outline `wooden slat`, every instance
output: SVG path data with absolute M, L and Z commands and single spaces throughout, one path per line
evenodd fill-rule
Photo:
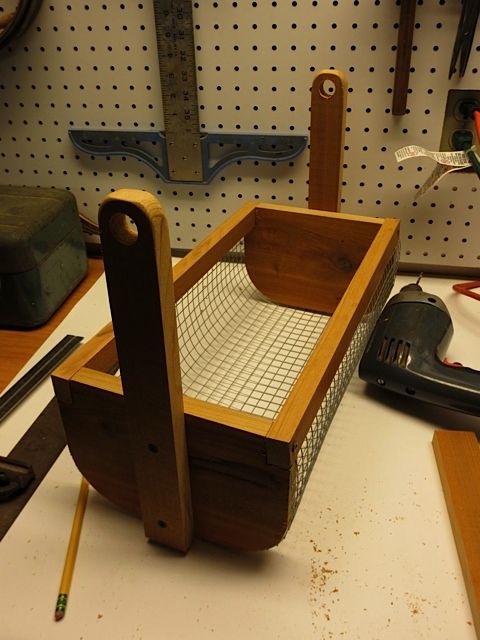
M 183 396 L 184 414 L 194 418 L 243 431 L 257 435 L 266 436 L 271 428 L 272 420 L 259 416 L 254 415 L 238 410 L 210 403 L 199 399 Z M 117 395 L 123 395 L 122 382 L 120 377 L 97 371 L 83 366 L 71 379 L 73 391 L 80 385 L 91 387 L 92 398 L 96 392 L 101 394 L 110 393 Z
M 142 191 L 124 189 L 113 193 L 103 201 L 99 214 L 99 222 L 111 312 L 127 409 L 131 417 L 130 441 L 142 516 L 147 537 L 158 542 L 183 551 L 188 550 L 192 537 L 191 504 L 175 311 L 170 247 L 167 222 L 159 203 L 152 195 Z M 136 224 L 137 234 L 132 233 L 128 224 L 129 219 Z
M 290 450 L 292 454 L 303 441 L 307 432 L 310 427 L 358 325 L 382 277 L 387 264 L 392 257 L 398 241 L 399 220 L 385 219 L 355 276 L 321 335 L 313 352 L 285 402 L 269 433 L 269 461 L 273 464 L 286 465 L 291 462 L 285 458 L 285 443 L 290 443 Z
M 263 211 L 279 212 L 295 214 L 297 213 L 314 216 L 318 215 L 318 211 L 312 210 L 307 207 L 294 207 L 286 205 L 263 203 L 255 203 L 253 211 L 256 213 Z M 376 224 L 381 224 L 383 219 L 373 216 L 361 215 L 349 213 L 342 213 L 341 216 L 348 220 L 361 222 L 364 221 Z M 339 215 L 334 212 L 321 211 L 322 217 L 329 218 L 333 220 L 337 220 Z
M 90 339 L 86 343 L 81 345 L 74 353 L 56 368 L 52 375 L 52 379 L 57 396 L 67 402 L 70 395 L 69 385 L 69 381 L 83 366 L 106 371 L 110 370 L 118 360 L 113 332 L 113 325 L 109 323 Z
M 279 543 L 285 534 L 289 517 L 292 470 L 275 467 L 267 463 L 265 434 L 271 425 L 270 420 L 185 397 L 185 416 L 192 487 L 192 502 L 195 525 L 195 535 L 228 547 L 251 551 L 269 548 Z M 100 493 L 122 509 L 141 518 L 139 497 L 130 444 L 131 421 L 122 392 L 120 378 L 83 368 L 71 381 L 72 403 L 59 402 L 63 422 L 71 454 L 81 472 Z
M 184 396 L 184 406 L 186 416 L 208 422 L 223 425 L 228 428 L 232 428 L 249 433 L 265 437 L 268 433 L 272 426 L 272 420 L 263 417 L 250 414 L 242 411 L 221 406 L 197 399 Z
M 175 303 L 212 267 L 252 228 L 255 220 L 255 207 L 249 202 L 240 209 L 201 243 L 173 267 L 172 273 L 174 292 Z M 109 323 L 86 344 L 81 346 L 70 358 L 55 371 L 59 392 L 61 388 L 61 379 L 68 380 L 83 366 L 102 371 L 107 371 L 116 363 L 117 357 L 113 324 Z
M 114 376 L 107 373 L 95 370 L 88 367 L 83 367 L 75 373 L 70 380 L 70 389 L 71 391 L 75 389 L 75 383 L 91 387 L 93 396 L 98 390 L 98 393 L 104 394 L 105 392 L 121 396 L 123 396 L 123 388 L 121 378 L 118 376 Z M 66 400 L 62 398 L 62 402 L 67 403 L 65 402 L 73 403 L 72 394 L 66 402 Z
M 340 70 L 321 70 L 314 79 L 311 92 L 310 143 L 308 193 L 308 208 L 330 211 L 339 211 L 342 181 L 347 84 L 345 76 Z M 329 91 L 330 86 L 334 91 Z
M 255 223 L 255 205 L 251 203 L 246 203 L 215 230 L 203 241 L 174 266 L 173 273 L 175 296 L 175 301 L 179 300 L 185 293 L 239 241 L 248 233 Z
M 480 449 L 474 432 L 437 430 L 433 437 L 433 446 L 448 511 L 466 586 L 477 636 L 480 637 Z
M 313 210 L 273 210 L 258 206 L 256 213 L 255 228 L 245 237 L 245 255 L 247 271 L 253 283 L 263 294 L 276 303 L 328 314 L 333 313 L 382 225 L 382 220 L 363 220 L 341 214 L 327 214 Z

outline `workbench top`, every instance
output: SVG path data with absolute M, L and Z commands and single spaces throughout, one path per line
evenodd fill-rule
M 71 310 L 96 281 L 103 272 L 103 260 L 99 258 L 89 258 L 87 275 L 46 323 L 34 329 L 20 330 L 0 328 L 0 394 L 5 388 L 25 364 L 37 351 L 65 318 Z
M 277 548 L 257 554 L 239 554 L 196 540 L 186 557 L 146 542 L 141 522 L 120 512 L 91 489 L 68 608 L 64 621 L 54 622 L 53 615 L 80 479 L 67 449 L 63 452 L 0 545 L 0 562 L 3 587 L 0 607 L 1 635 L 6 640 L 51 640 L 58 637 L 87 640 L 158 640 L 274 638 L 392 640 L 400 638 L 434 640 L 473 640 L 476 636 L 431 443 L 434 429 L 453 427 L 479 431 L 480 420 L 369 388 L 355 374 L 341 403 L 322 448 L 289 533 Z M 455 333 L 448 353 L 449 359 L 480 369 L 479 302 L 452 292 L 451 285 L 459 280 L 424 278 L 421 287 L 442 297 L 453 318 Z M 32 365 L 68 332 L 89 337 L 110 320 L 104 276 L 100 277 L 23 370 Z M 54 395 L 50 381 L 45 382 L 0 425 L 0 453 L 7 453 Z M 395 291 L 414 278 L 398 276 Z

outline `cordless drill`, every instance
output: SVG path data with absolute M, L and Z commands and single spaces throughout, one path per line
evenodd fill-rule
M 453 333 L 453 324 L 446 306 L 438 296 L 423 291 L 418 281 L 405 286 L 387 302 L 370 337 L 359 365 L 359 376 L 367 382 L 401 394 L 451 409 L 474 415 L 480 416 L 480 371 L 445 361 L 444 357 Z

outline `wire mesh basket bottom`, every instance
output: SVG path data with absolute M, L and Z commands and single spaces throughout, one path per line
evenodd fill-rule
M 179 300 L 176 306 L 183 390 L 185 395 L 271 419 L 276 417 L 328 322 L 329 316 L 277 305 L 261 294 L 250 281 L 244 262 L 243 242 L 239 242 L 223 261 L 219 262 L 186 294 Z M 397 256 L 388 264 L 382 279 L 338 369 L 316 417 L 296 457 L 297 470 L 290 519 L 294 516 L 313 466 L 332 419 L 358 362 L 368 337 L 392 287 L 396 268 Z

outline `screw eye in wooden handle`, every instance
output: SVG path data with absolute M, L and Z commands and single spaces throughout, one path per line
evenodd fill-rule
M 340 205 L 342 175 L 343 171 L 343 158 L 347 83 L 345 75 L 340 70 L 323 70 L 318 73 L 312 84 L 311 97 L 310 146 L 308 204 L 309 208 L 327 211 L 339 211 Z

